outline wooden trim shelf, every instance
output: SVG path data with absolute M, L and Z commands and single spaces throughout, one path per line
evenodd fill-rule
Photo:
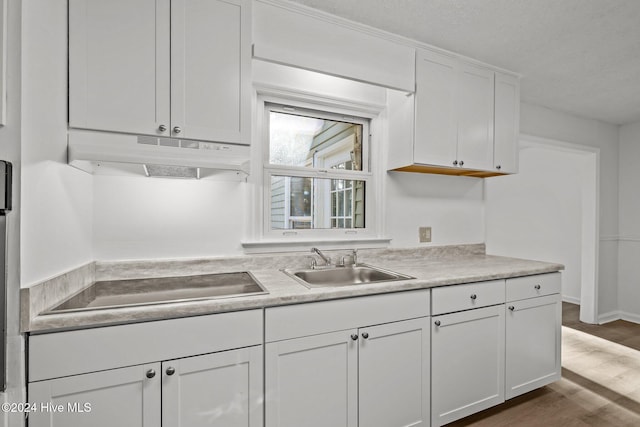
M 415 164 L 407 166 L 393 169 L 389 171 L 407 172 L 437 174 L 455 176 L 462 176 L 484 178 L 507 175 L 507 173 L 477 170 L 458 168 L 451 168 L 438 166 Z

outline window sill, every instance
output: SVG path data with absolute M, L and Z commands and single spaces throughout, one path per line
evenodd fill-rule
M 391 238 L 379 238 L 364 237 L 360 238 L 336 239 L 312 239 L 270 240 L 250 241 L 242 242 L 241 244 L 246 254 L 282 252 L 301 251 L 303 250 L 308 251 L 310 247 L 318 247 L 322 249 L 338 249 L 385 248 L 389 246 Z

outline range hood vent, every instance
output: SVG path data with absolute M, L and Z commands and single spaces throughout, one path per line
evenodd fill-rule
M 141 175 L 153 177 L 189 178 L 193 179 L 208 178 L 240 179 L 245 180 L 249 173 L 249 147 L 201 141 L 159 137 L 87 131 L 70 130 L 68 138 L 68 164 L 92 174 L 120 175 Z

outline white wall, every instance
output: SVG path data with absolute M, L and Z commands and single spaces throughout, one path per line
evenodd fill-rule
M 606 318 L 609 314 L 618 312 L 618 291 L 617 287 L 618 273 L 618 127 L 600 121 L 578 117 L 570 114 L 556 111 L 547 108 L 521 103 L 521 115 L 520 132 L 525 134 L 593 147 L 600 149 L 600 207 L 599 230 L 600 234 L 598 276 L 599 288 L 598 305 L 601 318 Z
M 519 173 L 514 175 L 487 179 L 485 185 L 487 250 L 494 254 L 561 263 L 565 265 L 563 275 L 562 294 L 564 300 L 579 304 L 583 279 L 582 275 L 583 213 L 584 204 L 583 191 L 585 184 L 584 170 L 595 170 L 596 156 L 593 152 L 582 153 L 542 144 L 530 143 L 524 137 L 519 152 Z M 591 221 L 591 239 L 595 237 L 595 224 Z M 592 194 L 596 193 L 595 185 L 590 185 Z M 595 202 L 590 208 L 595 211 Z
M 638 165 L 640 158 L 640 122 L 620 127 L 619 180 L 619 234 L 620 238 L 619 247 L 619 271 L 618 275 L 619 291 L 619 306 L 621 317 L 625 319 L 640 322 L 640 253 L 640 198 L 638 194 L 638 186 L 640 182 L 640 169 Z
M 22 96 L 22 175 L 21 278 L 22 286 L 28 286 L 93 260 L 92 217 L 92 176 L 66 165 L 67 131 L 67 31 L 66 24 L 68 3 L 64 0 L 43 1 L 28 1 L 23 3 L 23 37 L 22 60 L 23 73 Z
M 234 255 L 243 253 L 240 242 L 245 236 L 247 209 L 247 183 L 227 181 L 189 180 L 139 177 L 95 176 L 93 189 L 94 201 L 94 248 L 95 258 L 101 260 L 159 258 L 202 257 L 221 255 Z
M 385 180 L 386 192 L 384 203 L 386 223 L 386 235 L 392 238 L 392 247 L 414 247 L 424 245 L 442 245 L 484 242 L 485 232 L 483 180 L 475 178 L 400 172 L 389 172 Z M 419 243 L 418 230 L 420 226 L 432 226 L 432 243 Z

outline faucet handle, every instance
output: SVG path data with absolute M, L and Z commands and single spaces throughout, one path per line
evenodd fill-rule
M 357 249 L 353 249 L 352 254 L 353 264 L 355 267 L 358 263 L 357 256 Z
M 315 258 L 313 257 L 311 257 L 310 266 L 311 269 L 314 270 L 317 268 L 317 262 Z

